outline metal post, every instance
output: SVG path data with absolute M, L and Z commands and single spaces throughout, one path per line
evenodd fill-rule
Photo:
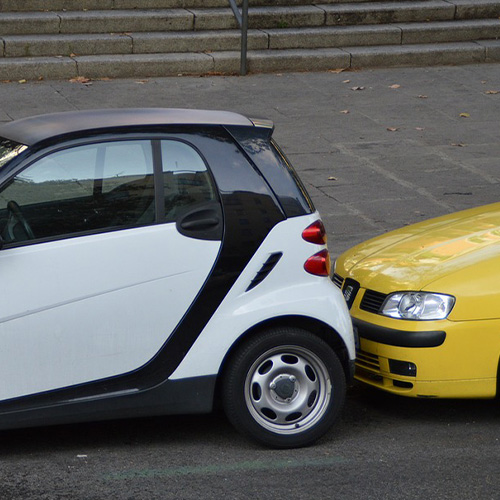
M 242 16 L 241 31 L 241 45 L 240 68 L 240 74 L 243 76 L 247 74 L 247 43 L 248 21 L 248 6 L 249 0 L 243 0 L 242 7 L 242 11 L 241 18 Z

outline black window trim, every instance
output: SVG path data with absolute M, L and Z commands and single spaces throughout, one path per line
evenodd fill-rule
M 165 197 L 162 179 L 163 175 L 163 166 L 161 146 L 161 139 L 151 139 L 154 182 L 155 210 L 155 223 L 157 224 L 165 222 Z

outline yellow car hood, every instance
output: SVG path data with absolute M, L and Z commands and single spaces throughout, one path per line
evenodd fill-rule
M 500 290 L 500 280 L 495 277 L 500 275 L 500 203 L 489 205 L 455 213 L 402 228 L 380 236 L 358 245 L 340 256 L 336 265 L 337 273 L 345 277 L 349 276 L 360 282 L 363 288 L 368 288 L 384 293 L 408 290 L 423 290 L 467 296 L 472 296 L 479 300 L 479 295 L 490 295 L 489 299 L 496 301 Z M 493 303 L 495 311 L 493 316 L 498 317 L 498 302 Z

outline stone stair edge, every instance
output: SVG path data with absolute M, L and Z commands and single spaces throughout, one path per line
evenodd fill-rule
M 500 38 L 500 19 L 481 19 L 481 20 L 447 21 L 416 23 L 399 23 L 387 25 L 333 26 L 305 28 L 297 28 L 250 30 L 248 40 L 248 50 L 304 48 L 320 48 L 331 47 L 387 45 L 430 43 Z M 240 31 L 235 29 L 222 31 L 212 30 L 193 32 L 172 32 L 112 34 L 73 34 L 39 35 L 35 36 L 21 35 L 0 36 L 0 57 L 40 57 L 54 55 L 61 56 L 73 54 L 147 54 L 161 52 L 193 52 L 239 50 L 240 44 Z M 306 37 L 299 38 L 300 33 Z
M 79 12 L 133 10 L 195 9 L 212 8 L 230 8 L 229 0 L 120 0 L 92 0 L 87 2 L 80 0 L 48 0 L 44 3 L 30 0 L 0 0 L 0 12 L 21 14 L 32 12 L 36 13 L 43 12 Z M 364 8 L 379 4 L 384 4 L 445 3 L 460 8 L 481 7 L 485 8 L 499 4 L 499 0 L 319 0 L 315 1 L 299 0 L 249 0 L 250 10 L 258 8 L 277 6 L 302 6 L 313 5 L 317 6 L 328 5 L 333 7 L 338 6 L 342 8 L 349 6 L 356 8 Z M 236 3 L 241 4 L 241 0 Z
M 72 10 L 76 11 L 105 10 L 138 9 L 192 8 L 216 8 L 229 6 L 229 0 L 21 0 L 0 0 L 0 12 L 55 11 Z M 306 0 L 249 0 L 249 7 L 272 5 L 289 5 L 326 4 L 393 2 L 399 1 L 414 1 L 412 0 L 320 0 L 316 1 Z M 242 0 L 237 0 L 238 7 L 242 5 Z
M 405 45 L 395 45 L 372 47 L 353 47 L 312 50 L 289 50 L 284 57 L 283 51 L 255 51 L 249 54 L 248 64 L 250 72 L 317 71 L 359 69 L 372 67 L 419 66 L 489 62 L 500 62 L 500 40 L 488 40 L 437 44 Z M 93 79 L 122 78 L 147 78 L 184 75 L 210 75 L 237 74 L 239 70 L 239 51 L 229 51 L 210 54 L 143 54 L 128 56 L 123 55 L 31 58 L 5 59 L 0 60 L 0 82 L 5 81 L 48 79 L 58 80 L 84 77 Z
M 422 0 L 406 2 L 382 2 L 377 9 L 366 8 L 366 4 L 336 4 L 262 7 L 254 9 L 249 20 L 250 27 L 277 28 L 331 25 L 342 25 L 430 21 L 475 18 L 491 18 L 500 16 L 500 0 Z M 98 33 L 144 31 L 170 31 L 216 29 L 236 29 L 237 23 L 230 8 L 223 9 L 203 9 L 127 10 L 77 12 L 5 13 L 0 17 L 0 32 L 6 35 L 22 34 L 77 33 Z M 451 2 L 460 3 L 466 10 L 462 11 Z M 485 1 L 489 2 L 484 11 Z

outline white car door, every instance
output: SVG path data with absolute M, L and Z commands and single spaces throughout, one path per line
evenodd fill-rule
M 187 144 L 172 140 L 157 141 L 141 140 L 116 140 L 75 146 L 53 152 L 37 160 L 19 173 L 0 193 L 0 230 L 4 243 L 0 253 L 0 400 L 8 399 L 72 386 L 132 372 L 149 362 L 161 348 L 192 303 L 213 267 L 221 245 L 220 239 L 191 237 L 179 231 L 175 222 L 182 211 L 207 202 L 217 203 L 217 195 L 201 156 Z M 163 188 L 153 187 L 154 169 L 157 179 L 162 179 Z M 159 150 L 163 156 L 163 174 L 158 166 Z M 165 204 L 154 204 L 160 193 Z

